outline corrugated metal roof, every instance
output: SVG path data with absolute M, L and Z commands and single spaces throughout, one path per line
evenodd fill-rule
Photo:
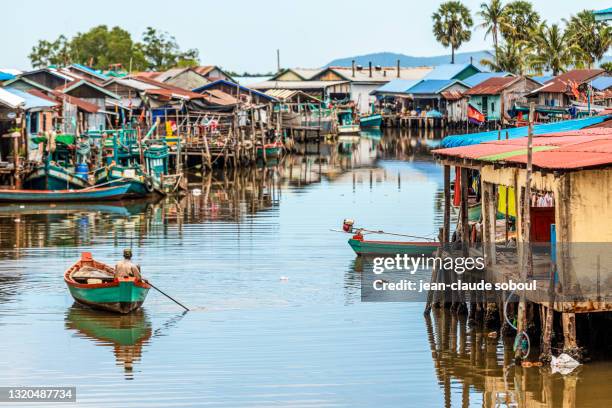
M 535 139 L 539 143 L 534 143 L 533 156 L 533 165 L 538 168 L 545 169 L 576 169 L 606 165 L 612 165 L 612 128 L 595 128 L 542 135 Z M 468 159 L 484 162 L 499 162 L 519 164 L 525 164 L 527 160 L 527 137 L 514 140 L 497 140 L 476 145 L 434 150 L 434 154 L 438 156 Z
M 409 89 L 421 81 L 417 80 L 395 79 L 371 92 L 371 94 L 397 93 L 406 93 L 408 89 Z
M 478 69 L 468 62 L 463 64 L 442 64 L 434 67 L 432 71 L 425 75 L 424 79 L 441 80 L 448 80 L 453 79 L 462 72 L 470 67 L 474 67 L 477 71 Z
M 20 106 L 25 104 L 25 99 L 22 98 L 13 93 L 12 93 L 7 90 L 0 87 L 0 104 L 13 109 L 17 108 Z
M 501 93 L 505 88 L 519 79 L 518 77 L 494 77 L 488 79 L 465 92 L 466 95 L 496 95 Z
M 464 94 L 463 92 L 457 90 L 454 90 L 450 91 L 442 91 L 441 94 L 442 97 L 447 100 L 458 100 L 462 98 Z
M 297 89 L 301 90 L 308 89 L 312 89 L 323 90 L 331 86 L 350 83 L 347 81 L 280 81 L 270 80 L 257 83 L 250 85 L 251 89 L 265 90 L 272 89 Z
M 435 94 L 440 92 L 447 88 L 453 84 L 461 81 L 450 79 L 445 80 L 435 79 L 426 79 L 419 82 L 410 88 L 406 91 L 411 94 Z
M 275 98 L 279 100 L 284 101 L 291 99 L 295 97 L 300 96 L 302 102 L 308 102 L 306 101 L 316 102 L 320 102 L 320 100 L 299 90 L 281 89 L 270 89 L 265 92 L 266 94 Z
M 0 71 L 0 81 L 4 81 L 12 79 L 16 76 L 15 75 L 5 72 Z
M 234 87 L 238 87 L 242 92 L 248 93 L 252 93 L 259 96 L 274 102 L 275 98 L 257 90 L 252 86 L 248 88 L 238 84 L 228 81 L 220 79 L 204 85 L 193 90 L 193 92 L 199 92 L 212 89 L 220 84 Z M 293 82 L 291 81 L 273 81 L 276 83 L 286 84 L 288 82 Z M 309 82 L 307 81 L 298 81 L 301 82 Z
M 611 114 L 606 116 L 598 116 L 537 125 L 533 126 L 534 135 L 541 135 L 556 132 L 570 131 L 582 129 L 602 122 L 612 117 Z M 497 140 L 498 134 L 497 130 L 470 134 L 451 135 L 444 138 L 439 145 L 442 147 L 448 147 L 467 146 Z M 502 138 L 505 138 L 506 131 L 510 139 L 514 139 L 526 136 L 529 129 L 525 126 L 506 129 L 502 129 Z
M 85 72 L 102 80 L 107 80 L 109 77 L 99 71 L 97 71 L 91 68 L 81 64 L 71 64 L 72 66 L 73 67 L 84 72 Z
M 463 80 L 464 83 L 471 87 L 474 87 L 491 78 L 505 77 L 509 77 L 514 76 L 510 73 L 506 72 L 480 72 L 482 73 L 477 73 Z
M 591 86 L 596 89 L 600 91 L 602 91 L 612 87 L 612 76 L 601 76 L 591 81 Z
M 605 72 L 603 69 L 575 69 L 559 75 L 547 82 L 541 87 L 533 91 L 532 93 L 546 92 L 563 93 L 570 91 L 570 82 L 575 82 L 579 84 L 586 82 Z
M 52 102 L 47 99 L 44 99 L 34 95 L 17 89 L 11 88 L 7 88 L 6 91 L 11 93 L 15 95 L 24 100 L 24 108 L 28 110 L 33 109 L 48 109 L 57 106 L 57 103 Z
M 330 70 L 335 72 L 344 78 L 352 82 L 376 82 L 385 83 L 396 79 L 411 80 L 418 80 L 423 79 L 426 75 L 432 71 L 432 67 L 401 67 L 399 71 L 399 79 L 397 75 L 397 67 L 379 67 L 373 66 L 371 76 L 370 73 L 369 67 L 365 67 L 355 70 L 355 75 L 353 75 L 352 67 L 329 67 Z
M 612 7 L 604 9 L 600 10 L 593 11 L 595 12 L 593 13 L 597 15 L 600 14 L 605 14 L 612 13 Z

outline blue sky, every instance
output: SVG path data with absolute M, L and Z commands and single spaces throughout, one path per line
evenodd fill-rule
M 237 71 L 270 71 L 276 68 L 276 48 L 281 49 L 281 66 L 306 67 L 321 66 L 335 58 L 385 51 L 397 52 L 417 56 L 445 55 L 448 51 L 436 42 L 431 31 L 431 14 L 443 0 L 388 0 L 383 2 L 372 0 L 310 0 L 306 1 L 276 0 L 236 0 L 126 1 L 108 0 L 93 2 L 78 0 L 31 1 L 11 2 L 10 7 L 3 7 L 5 13 L 0 26 L 1 50 L 0 67 L 29 68 L 28 54 L 38 39 L 53 39 L 62 33 L 69 36 L 99 24 L 118 25 L 128 30 L 137 40 L 148 25 L 170 32 L 175 36 L 182 48 L 199 48 L 202 64 L 215 64 Z M 548 22 L 557 22 L 583 9 L 600 9 L 612 6 L 610 0 L 533 0 L 534 7 Z M 459 51 L 475 51 L 490 47 L 490 39 L 484 40 L 484 31 L 476 28 L 471 41 Z M 483 0 L 463 0 L 474 13 Z

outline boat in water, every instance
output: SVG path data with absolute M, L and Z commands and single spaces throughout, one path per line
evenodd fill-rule
M 129 196 L 129 185 L 119 185 L 110 187 L 94 188 L 92 187 L 83 189 L 73 190 L 22 190 L 0 189 L 0 202 L 16 202 L 20 203 L 27 202 L 64 202 L 87 201 L 93 202 L 106 201 L 121 200 Z
M 357 255 L 364 256 L 406 254 L 412 256 L 432 256 L 436 250 L 440 247 L 440 243 L 432 241 L 424 241 L 420 242 L 414 241 L 388 241 L 364 240 L 363 235 L 357 234 L 347 241 Z
M 349 108 L 341 108 L 337 110 L 337 128 L 338 134 L 358 134 L 360 129 L 360 125 L 354 118 L 353 109 Z
M 360 125 L 361 129 L 380 129 L 380 128 L 382 124 L 382 115 L 380 114 L 369 114 L 360 117 Z
M 266 159 L 277 159 L 281 157 L 283 152 L 284 146 L 280 141 L 277 141 L 273 143 L 268 143 L 263 146 L 259 145 L 256 149 L 257 158 L 263 159 L 264 155 L 264 149 L 265 151 L 265 155 Z
M 382 231 L 375 231 L 362 228 L 354 229 L 354 221 L 350 219 L 343 220 L 342 232 L 355 234 L 349 239 L 348 243 L 358 256 L 398 255 L 423 256 L 431 256 L 440 248 L 441 244 L 432 239 L 403 234 L 390 233 Z M 366 240 L 363 235 L 367 233 L 374 234 L 383 234 L 410 238 L 423 239 L 420 241 L 394 241 L 372 240 Z
M 132 277 L 115 279 L 114 274 L 114 268 L 93 259 L 91 253 L 85 251 L 79 260 L 65 272 L 64 279 L 72 296 L 76 302 L 92 308 L 116 313 L 127 314 L 140 308 L 144 302 L 151 286 L 144 281 Z

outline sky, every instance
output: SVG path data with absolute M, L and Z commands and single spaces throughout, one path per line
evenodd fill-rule
M 89 2 L 85 0 L 32 0 L 12 3 L 0 25 L 0 67 L 26 69 L 30 67 L 27 55 L 39 39 L 52 40 L 63 34 L 69 37 L 97 25 L 119 26 L 129 31 L 134 39 L 139 40 L 146 27 L 151 26 L 168 32 L 175 37 L 182 49 L 198 48 L 202 65 L 217 65 L 232 71 L 267 72 L 276 70 L 276 50 L 280 49 L 281 67 L 319 67 L 336 58 L 388 51 L 417 56 L 443 55 L 450 52 L 435 41 L 432 32 L 431 15 L 443 0 L 387 0 L 383 2 L 372 0 L 312 0 L 304 1 L 282 0 L 184 0 L 176 1 L 145 0 Z M 583 9 L 602 9 L 612 6 L 611 0 L 531 0 L 535 8 L 547 22 L 558 22 Z M 476 28 L 469 43 L 465 44 L 459 51 L 477 51 L 491 48 L 491 39 L 484 40 L 484 30 Z M 483 0 L 462 0 L 474 15 Z

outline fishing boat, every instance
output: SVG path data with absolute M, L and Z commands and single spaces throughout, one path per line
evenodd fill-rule
M 79 260 L 65 272 L 64 279 L 73 298 L 79 303 L 96 309 L 125 314 L 139 309 L 145 300 L 151 286 L 147 282 L 131 278 L 125 278 L 115 279 L 113 268 L 101 262 L 95 261 L 90 253 L 84 252 Z
M 369 114 L 360 117 L 360 126 L 363 130 L 364 128 L 371 129 L 378 129 L 381 127 L 382 123 L 382 115 L 380 114 Z
M 74 170 L 63 167 L 53 162 L 47 161 L 36 166 L 25 178 L 24 184 L 27 189 L 42 190 L 82 189 L 91 186 L 86 177 L 81 176 L 76 174 Z
M 264 158 L 264 148 L 265 150 L 265 155 L 266 159 L 275 159 L 279 158 L 282 154 L 284 146 L 281 142 L 277 141 L 277 142 L 265 144 L 264 146 L 257 146 L 256 154 L 258 158 Z
M 121 200 L 129 195 L 129 185 L 119 185 L 119 186 L 95 188 L 89 188 L 77 190 L 20 190 L 0 189 L 0 202 L 63 202 L 86 201 L 104 201 Z
M 362 228 L 357 228 L 355 233 L 348 242 L 357 255 L 361 256 L 406 254 L 412 256 L 431 256 L 440 247 L 440 243 L 428 238 L 409 235 L 369 230 Z M 411 238 L 422 239 L 422 241 L 392 241 L 370 240 L 363 239 L 365 233 L 382 234 Z M 354 221 L 350 219 L 344 219 L 341 232 L 350 233 L 354 233 Z
M 337 111 L 337 118 L 338 122 L 337 125 L 337 129 L 339 134 L 355 134 L 359 133 L 360 128 L 359 123 L 354 121 L 353 114 L 353 109 L 341 109 Z
M 432 241 L 424 241 L 420 242 L 414 241 L 387 241 L 365 240 L 362 235 L 358 234 L 347 241 L 356 254 L 361 256 L 406 254 L 412 256 L 431 256 L 440 247 L 440 243 Z

